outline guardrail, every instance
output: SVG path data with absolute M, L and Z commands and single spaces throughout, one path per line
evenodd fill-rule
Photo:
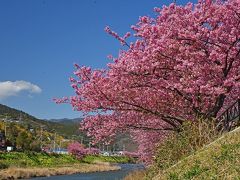
M 235 127 L 240 125 L 240 99 L 238 99 L 238 100 L 225 110 L 221 115 L 217 117 L 218 127 L 219 130 L 228 131 L 230 131 Z

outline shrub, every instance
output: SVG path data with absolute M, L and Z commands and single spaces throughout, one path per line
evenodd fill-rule
M 76 158 L 81 159 L 85 156 L 87 155 L 87 151 L 82 144 L 78 143 L 79 142 L 75 142 L 70 144 L 69 144 L 68 148 L 68 152 L 76 157 Z

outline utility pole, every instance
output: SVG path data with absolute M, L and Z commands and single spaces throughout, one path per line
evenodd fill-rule
M 54 134 L 54 140 L 53 147 L 53 151 L 55 151 L 56 143 L 56 131 Z
M 21 122 L 22 120 L 22 113 L 20 113 L 19 121 Z
M 60 142 L 59 151 L 61 151 L 61 144 L 62 142 L 60 138 Z
M 43 132 L 43 128 L 44 127 L 40 126 L 41 130 L 40 128 L 40 146 L 42 152 L 42 140 Z
M 6 138 L 7 136 L 7 126 L 8 128 L 7 123 L 7 119 L 5 119 L 4 122 L 4 132 Z
M 5 133 L 5 137 L 7 137 L 7 125 L 6 120 L 4 124 L 5 126 L 4 127 Z

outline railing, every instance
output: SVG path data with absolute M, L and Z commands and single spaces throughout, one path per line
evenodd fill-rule
M 236 102 L 229 107 L 219 116 L 218 116 L 217 120 L 218 124 L 218 128 L 219 130 L 228 131 L 232 130 L 235 127 L 240 125 L 240 100 L 239 98 Z

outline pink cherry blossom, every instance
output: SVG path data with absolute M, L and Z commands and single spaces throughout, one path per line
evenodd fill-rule
M 173 3 L 160 9 L 155 7 L 156 17 L 141 16 L 137 24 L 131 27 L 137 41 L 130 43 L 128 50 L 121 50 L 118 56 L 105 70 L 94 70 L 76 65 L 75 80 L 71 79 L 72 86 L 77 95 L 66 99 L 56 101 L 70 103 L 76 111 L 81 111 L 87 115 L 80 128 L 85 130 L 94 138 L 93 142 L 110 141 L 119 132 L 129 131 L 139 144 L 139 154 L 147 162 L 151 161 L 156 145 L 167 137 L 170 131 L 179 131 L 179 128 L 184 121 L 194 121 L 200 116 L 207 118 L 215 118 L 227 106 L 240 97 L 240 0 L 231 0 L 227 1 L 200 1 L 196 4 L 189 3 L 185 6 L 179 6 Z M 125 40 L 128 34 L 122 38 L 108 27 L 104 30 L 125 45 Z

